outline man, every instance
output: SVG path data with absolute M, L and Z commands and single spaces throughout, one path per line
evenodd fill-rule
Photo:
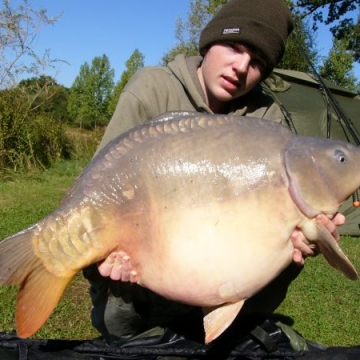
M 261 91 L 260 82 L 268 77 L 273 69 L 283 56 L 286 41 L 293 28 L 293 23 L 290 12 L 283 0 L 229 0 L 219 11 L 202 31 L 199 44 L 200 56 L 186 58 L 180 54 L 167 67 L 146 67 L 138 71 L 131 79 L 120 96 L 116 110 L 108 126 L 99 148 L 103 148 L 108 142 L 120 134 L 157 116 L 169 111 L 196 111 L 206 113 L 233 114 L 258 117 L 274 121 L 283 122 L 283 116 L 278 106 Z M 93 302 L 92 318 L 93 324 L 104 336 L 131 337 L 154 328 L 167 327 L 178 333 L 195 340 L 203 341 L 201 309 L 168 301 L 148 290 L 135 285 L 118 281 L 121 263 L 116 254 L 112 255 L 97 267 L 93 266 L 83 272 L 91 283 L 91 294 Z M 242 324 L 238 336 L 242 336 L 249 332 L 271 315 L 284 299 L 289 285 L 299 274 L 305 256 L 313 255 L 314 251 L 307 244 L 301 232 L 295 231 L 292 238 L 295 249 L 293 257 L 294 263 L 276 279 L 259 293 L 246 302 L 238 317 L 238 322 Z M 336 234 L 336 225 L 340 225 L 345 219 L 341 214 L 332 221 L 326 218 L 321 219 L 332 233 Z

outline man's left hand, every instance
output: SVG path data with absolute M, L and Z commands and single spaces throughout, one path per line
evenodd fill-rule
M 301 230 L 297 228 L 294 231 L 291 237 L 293 244 L 294 248 L 293 257 L 293 261 L 301 267 L 303 265 L 307 256 L 314 256 L 318 254 L 318 250 L 314 244 L 310 244 Z M 322 214 L 317 215 L 316 220 L 326 227 L 327 229 L 333 236 L 338 242 L 339 238 L 339 235 L 337 230 L 337 226 L 344 224 L 345 220 L 345 215 L 338 213 L 331 219 L 326 216 Z

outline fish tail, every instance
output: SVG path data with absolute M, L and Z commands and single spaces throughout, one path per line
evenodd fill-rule
M 59 301 L 72 277 L 59 277 L 49 272 L 45 267 L 41 259 L 36 256 L 33 250 L 32 243 L 32 239 L 34 232 L 33 228 L 30 228 L 5 239 L 0 243 L 0 285 L 20 284 L 20 289 L 17 294 L 16 303 L 16 328 L 18 336 L 24 338 L 31 336 L 39 329 L 48 318 Z

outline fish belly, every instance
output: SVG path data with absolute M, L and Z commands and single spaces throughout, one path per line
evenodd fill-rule
M 141 262 L 140 284 L 168 298 L 199 306 L 217 305 L 229 301 L 234 301 L 250 297 L 273 279 L 292 261 L 293 246 L 289 239 L 299 220 L 299 212 L 284 189 L 272 192 L 271 201 L 260 202 L 256 193 L 232 201 L 220 202 L 184 209 L 179 206 L 162 215 L 162 220 L 156 236 L 156 245 Z M 232 289 L 225 292 L 220 289 Z

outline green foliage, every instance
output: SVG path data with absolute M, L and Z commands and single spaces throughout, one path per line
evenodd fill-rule
M 301 14 L 303 18 L 311 16 L 314 21 L 313 29 L 316 31 L 320 23 L 324 23 L 331 26 L 330 30 L 336 40 L 349 39 L 347 46 L 347 50 L 352 51 L 354 56 L 355 61 L 360 62 L 360 29 L 359 18 L 355 19 L 352 17 L 351 12 L 357 10 L 360 4 L 360 0 L 297 0 L 295 6 L 301 10 Z
M 89 130 L 77 128 L 68 128 L 66 132 L 68 137 L 71 141 L 72 147 L 72 154 L 71 158 L 82 161 L 85 160 L 90 160 L 93 156 L 103 136 L 105 127 L 98 127 L 93 130 Z
M 21 0 L 14 2 L 7 0 L 0 0 L 0 87 L 1 91 L 0 96 L 0 172 L 11 170 L 27 170 L 33 167 L 48 167 L 62 157 L 69 157 L 71 146 L 60 123 L 54 120 L 62 121 L 68 116 L 62 111 L 66 97 L 64 88 L 60 88 L 52 79 L 46 76 L 40 76 L 48 66 L 53 66 L 56 61 L 51 60 L 47 51 L 43 54 L 38 54 L 34 49 L 39 33 L 43 26 L 54 24 L 60 17 L 49 17 L 45 8 L 36 9 L 26 0 Z M 37 76 L 18 84 L 19 78 L 23 78 L 26 74 L 31 74 Z M 53 101 L 48 101 L 51 97 Z
M 358 321 L 360 314 L 359 304 L 360 298 L 359 285 L 357 281 L 352 281 L 346 278 L 327 263 L 322 255 L 307 259 L 302 273 L 291 285 L 286 299 L 276 312 L 287 316 L 291 325 L 307 339 L 329 346 L 350 346 L 359 344 L 360 332 Z M 340 243 L 341 247 L 353 263 L 356 269 L 360 269 L 360 260 L 359 239 L 346 236 L 342 236 Z
M 23 90 L 23 93 L 27 93 L 31 107 L 31 113 L 50 115 L 53 119 L 64 123 L 71 122 L 69 113 L 67 109 L 69 94 L 69 90 L 63 86 L 58 84 L 51 76 L 40 75 L 42 76 L 26 79 L 21 81 L 18 86 Z
M 79 126 L 89 129 L 95 128 L 99 125 L 106 125 L 112 115 L 109 109 L 109 105 L 114 85 L 113 79 L 114 77 L 114 70 L 110 67 L 110 63 L 108 58 L 105 54 L 100 57 L 96 57 L 92 60 L 92 64 L 84 63 L 80 68 L 80 72 L 70 89 L 70 93 L 68 105 L 69 112 Z
M 38 115 L 32 119 L 29 131 L 28 138 L 31 153 L 33 157 L 33 163 L 39 163 L 47 168 L 61 159 L 69 159 L 71 156 L 72 146 L 66 134 L 64 126 L 50 117 L 47 117 L 43 115 Z
M 38 221 L 56 208 L 63 196 L 86 164 L 87 161 L 64 161 L 58 163 L 49 170 L 35 172 L 19 175 L 14 174 L 11 181 L 0 181 L 0 239 L 19 231 Z M 67 289 L 59 304 L 49 319 L 36 335 L 37 338 L 69 339 L 90 339 L 100 336 L 91 325 L 90 318 L 91 303 L 89 293 L 89 285 L 80 272 Z M 18 286 L 2 286 L 0 290 L 1 331 L 14 331 L 15 323 L 15 297 Z
M 174 59 L 176 55 L 181 53 L 187 56 L 195 55 L 199 55 L 198 46 L 198 41 L 202 30 L 210 19 L 211 17 L 209 13 L 210 9 L 214 10 L 214 7 L 209 8 L 209 3 L 205 2 L 205 0 L 190 0 L 190 10 L 188 13 L 188 18 L 185 23 L 181 18 L 177 18 L 176 27 L 176 31 L 175 35 L 177 42 L 175 46 L 163 55 L 161 63 L 165 65 Z
M 120 95 L 125 86 L 133 74 L 138 70 L 144 66 L 144 55 L 137 49 L 135 49 L 130 58 L 126 62 L 126 70 L 122 74 L 120 79 L 115 86 L 109 104 L 109 113 L 113 113 L 115 109 Z
M 297 7 L 289 0 L 288 5 L 292 8 L 296 24 L 294 32 L 288 42 L 285 56 L 279 67 L 286 68 L 308 72 L 314 71 L 304 59 L 308 58 L 315 68 L 318 68 L 321 76 L 341 86 L 353 91 L 357 91 L 356 79 L 353 70 L 354 51 L 349 50 L 349 40 L 343 37 L 340 41 L 334 38 L 333 46 L 329 53 L 328 57 L 323 60 L 323 64 L 319 65 L 318 55 L 315 49 L 315 33 L 316 27 L 319 22 L 324 22 L 328 23 L 335 20 L 335 15 L 336 1 L 297 1 Z M 310 12 L 306 15 L 313 13 L 315 21 L 315 28 L 311 29 L 309 21 L 305 15 L 304 8 Z M 327 6 L 331 9 L 332 15 L 329 14 L 327 20 L 323 20 L 323 13 L 318 11 Z M 339 16 L 345 15 L 351 8 L 344 1 L 344 6 Z M 292 60 L 291 64 L 287 63 L 290 54 Z M 296 52 L 304 55 L 304 57 L 299 57 Z M 297 64 L 298 58 L 301 61 Z
M 302 20 L 299 14 L 293 11 L 294 26 L 294 30 L 287 41 L 285 53 L 283 58 L 277 66 L 278 68 L 296 70 L 306 72 L 310 72 L 311 68 L 309 61 L 315 65 L 317 62 L 317 52 L 315 42 L 315 36 L 310 27 L 308 21 Z M 287 1 L 287 5 L 291 7 L 292 2 L 291 1 Z
M 0 171 L 7 169 L 18 170 L 27 170 L 37 166 L 47 167 L 62 158 L 69 158 L 71 151 L 71 144 L 65 133 L 65 130 L 62 124 L 47 116 L 30 113 L 31 105 L 28 100 L 27 93 L 24 94 L 20 88 L 16 88 L 11 90 L 6 90 L 0 93 Z
M 356 84 L 356 78 L 353 71 L 353 52 L 348 50 L 348 42 L 346 39 L 338 40 L 334 39 L 333 46 L 329 54 L 328 58 L 325 59 L 321 68 L 320 69 L 320 75 L 328 80 L 332 81 L 336 84 L 344 87 L 352 91 L 358 91 L 359 85 Z
M 206 9 L 209 14 L 214 15 L 218 10 L 221 6 L 227 2 L 227 0 L 208 0 L 208 4 L 206 5 Z

